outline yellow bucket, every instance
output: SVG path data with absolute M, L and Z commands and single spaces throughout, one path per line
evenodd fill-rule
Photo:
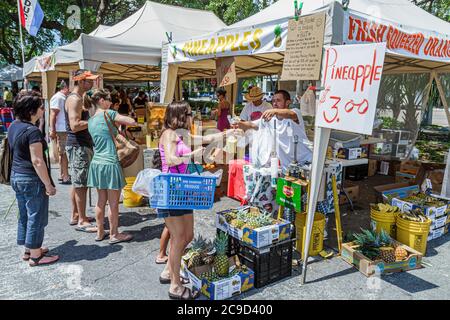
M 383 228 L 393 239 L 396 239 L 396 214 L 392 213 L 378 213 L 375 211 L 371 210 L 370 216 L 373 223 L 375 227 L 375 231 L 379 234 Z
M 309 256 L 314 256 L 319 254 L 323 249 L 323 245 L 325 224 L 326 220 L 324 215 L 318 212 L 316 212 L 314 217 L 314 221 L 311 235 L 311 239 L 309 251 Z M 303 255 L 303 251 L 304 243 L 306 239 L 306 213 L 297 214 L 295 219 L 296 233 L 297 240 L 296 241 L 296 250 Z
M 136 179 L 136 177 L 126 177 L 125 179 L 127 183 L 123 190 L 123 205 L 126 207 L 137 207 L 141 205 L 143 197 L 141 195 L 137 194 L 132 191 L 132 187 Z
M 400 217 L 402 216 L 397 216 L 397 224 L 396 222 L 397 230 L 397 241 L 398 241 L 420 252 L 425 255 L 431 222 L 429 219 L 425 222 L 418 222 L 406 220 Z

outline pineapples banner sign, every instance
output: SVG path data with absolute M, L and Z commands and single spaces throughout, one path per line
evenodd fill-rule
M 235 56 L 240 55 L 250 55 L 275 52 L 285 52 L 288 22 L 279 23 L 273 24 L 273 21 L 266 24 L 240 30 L 228 30 L 212 34 L 207 37 L 199 37 L 184 41 L 171 44 L 171 54 L 168 55 L 168 63 L 187 62 L 219 57 Z

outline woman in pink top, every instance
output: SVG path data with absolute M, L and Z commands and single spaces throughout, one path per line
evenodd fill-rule
M 160 150 L 163 172 L 180 173 L 185 173 L 188 164 L 191 158 L 201 157 L 204 150 L 202 147 L 192 151 L 187 145 L 183 137 L 190 138 L 197 141 L 200 145 L 222 140 L 228 136 L 237 133 L 237 130 L 232 130 L 203 137 L 190 135 L 190 130 L 192 122 L 192 117 L 191 108 L 187 102 L 174 102 L 169 105 L 166 110 L 163 129 L 160 140 L 159 150 Z M 169 295 L 170 298 L 183 300 L 196 298 L 189 288 L 183 286 L 180 276 L 181 257 L 186 247 L 192 240 L 194 236 L 194 229 L 193 210 L 165 210 L 158 209 L 158 218 L 164 218 L 166 227 L 161 237 L 161 247 L 166 240 L 167 242 L 170 234 L 171 247 L 168 260 L 166 267 L 160 276 L 160 282 L 163 284 L 170 284 Z

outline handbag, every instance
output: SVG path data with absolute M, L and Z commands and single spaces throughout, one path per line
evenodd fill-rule
M 17 136 L 14 142 L 14 145 L 10 148 L 7 135 L 3 140 L 1 145 L 0 154 L 0 184 L 4 184 L 9 185 L 10 183 L 11 171 L 13 159 L 13 153 L 14 147 L 17 142 L 28 129 L 33 126 L 28 126 L 21 132 Z
M 104 118 L 110 132 L 112 138 L 116 147 L 118 158 L 122 168 L 126 168 L 132 165 L 136 160 L 139 155 L 140 150 L 138 145 L 133 141 L 129 140 L 119 132 L 119 130 L 107 112 L 104 113 Z M 118 134 L 114 135 L 112 125 L 117 129 L 117 133 Z

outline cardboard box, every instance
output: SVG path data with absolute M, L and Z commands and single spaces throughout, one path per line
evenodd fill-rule
M 392 201 L 392 206 L 396 206 L 397 207 L 403 212 L 408 212 L 416 208 L 422 209 L 425 215 L 432 220 L 433 220 L 447 214 L 447 211 L 448 205 L 443 206 L 439 207 L 430 207 L 426 206 L 422 207 L 397 198 L 393 198 Z
M 435 218 L 433 219 L 430 228 L 431 230 L 435 230 L 444 227 L 447 223 L 448 215 L 446 214 L 441 217 Z
M 244 227 L 242 230 L 234 227 L 228 223 L 223 215 L 231 210 L 216 213 L 216 227 L 233 237 L 253 247 L 258 248 L 266 247 L 278 242 L 290 239 L 291 235 L 291 223 L 282 219 L 279 224 L 272 225 L 255 229 L 251 229 Z
M 428 238 L 428 241 L 432 240 L 437 239 L 445 235 L 448 231 L 448 225 L 446 225 L 434 230 L 430 230 L 430 234 Z M 432 234 L 432 239 L 430 239 L 430 237 Z
M 352 202 L 357 202 L 359 198 L 359 186 L 352 183 L 346 180 L 344 189 L 347 194 Z M 346 196 L 342 194 L 340 194 L 339 197 L 339 203 L 340 205 L 347 204 L 348 202 L 348 200 Z
M 377 160 L 369 159 L 368 168 L 368 175 L 369 177 L 374 176 L 377 172 L 378 165 L 378 161 Z
M 288 178 L 277 178 L 277 187 L 276 202 L 281 206 L 299 211 L 301 211 L 302 207 L 302 188 L 306 188 L 307 185 L 306 182 L 300 180 Z
M 340 159 L 354 160 L 357 159 L 363 158 L 367 158 L 368 153 L 366 147 L 360 147 L 356 148 L 342 148 L 338 149 L 338 151 L 336 157 Z
M 388 197 L 389 196 L 397 198 L 405 198 L 411 194 L 419 191 L 419 187 L 416 185 L 412 185 L 406 181 L 402 183 L 396 183 L 384 185 L 376 186 L 374 188 L 376 195 L 377 202 L 391 203 Z
M 188 277 L 194 289 L 202 291 L 200 292 L 211 300 L 224 300 L 236 296 L 253 288 L 254 284 L 255 276 L 254 272 L 250 269 L 244 272 L 242 271 L 234 276 L 224 279 L 212 282 L 200 278 L 201 274 L 212 270 L 212 266 L 208 265 L 187 269 L 185 263 L 182 266 L 184 272 Z M 239 260 L 237 256 L 229 257 L 230 265 L 230 272 L 240 264 Z
M 342 246 L 341 258 L 348 263 L 354 266 L 362 273 L 366 276 L 369 277 L 375 274 L 382 274 L 406 271 L 421 268 L 422 254 L 419 252 L 409 247 L 394 240 L 394 243 L 406 249 L 409 255 L 408 260 L 391 263 L 387 263 L 382 260 L 377 260 L 373 261 L 369 259 L 361 253 L 356 250 L 358 246 L 351 243 L 344 243 Z
M 396 172 L 396 176 L 395 179 L 396 183 L 408 182 L 409 183 L 415 183 L 416 179 L 416 175 L 401 172 L 397 171 L 399 172 Z

